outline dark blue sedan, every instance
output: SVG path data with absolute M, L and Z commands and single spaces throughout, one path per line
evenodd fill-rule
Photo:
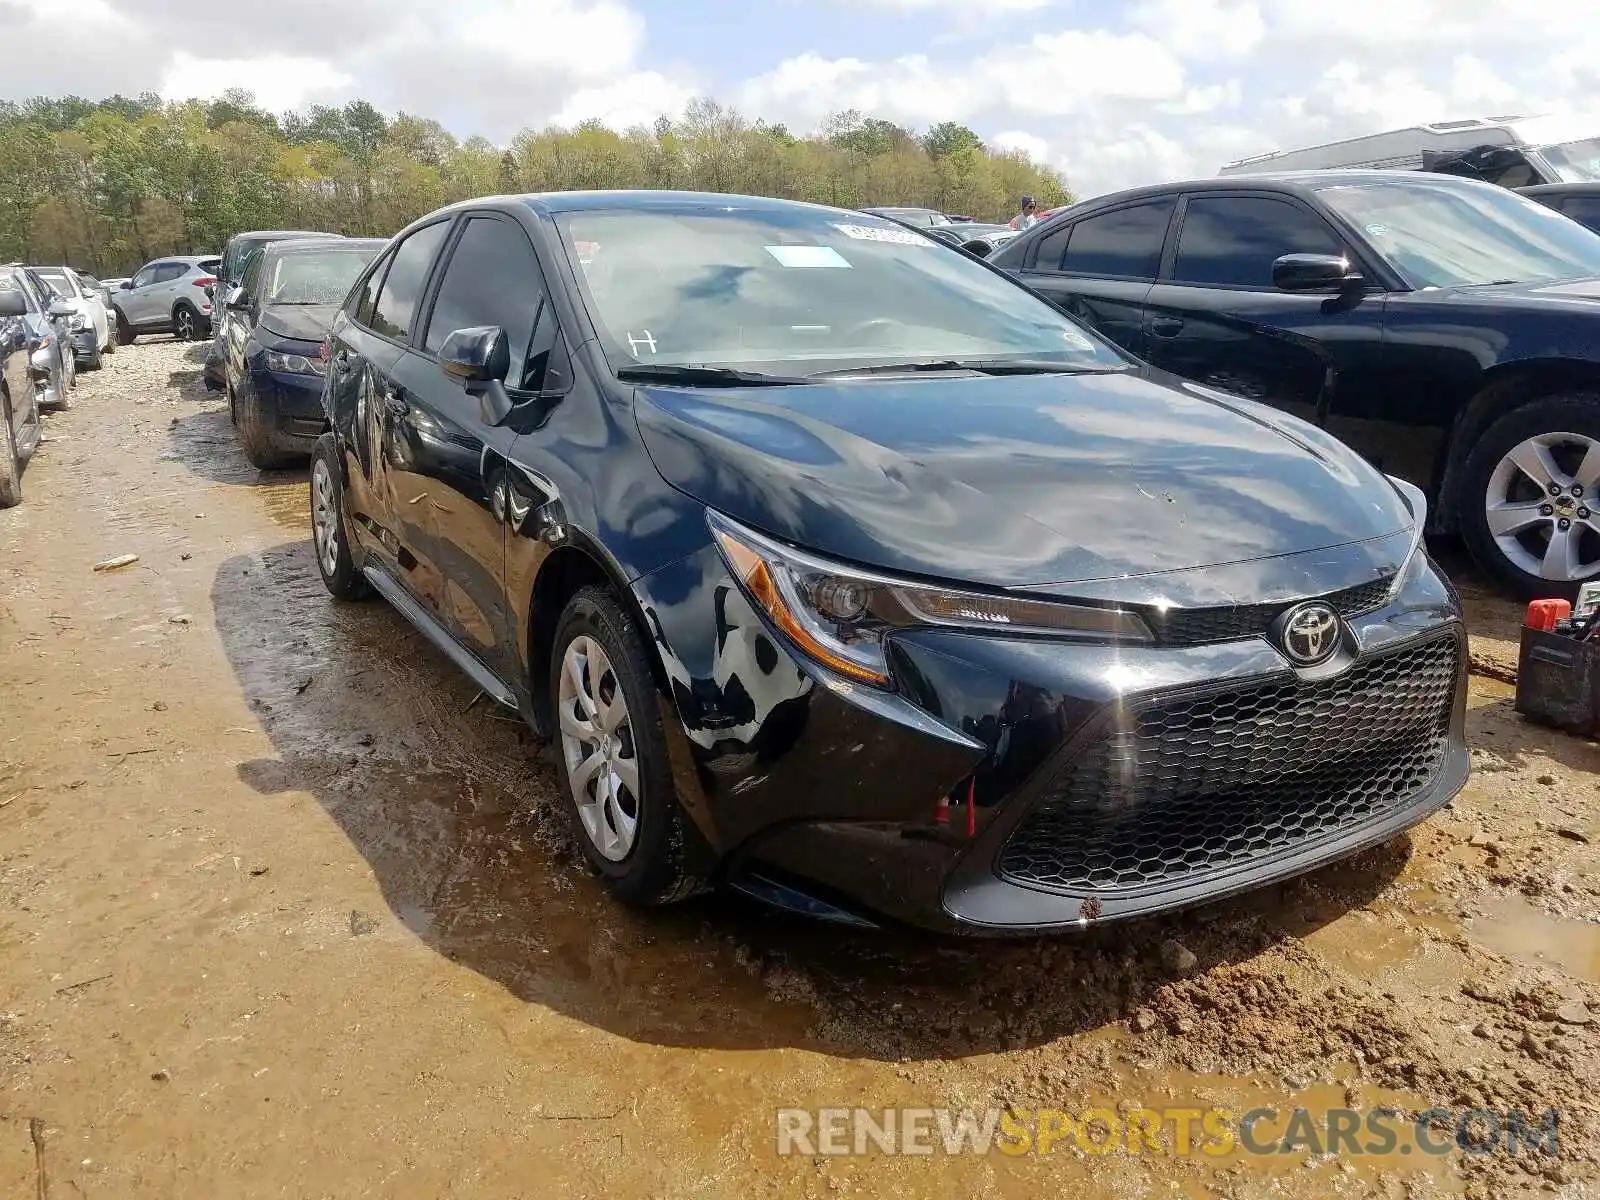
M 321 400 L 326 364 L 325 340 L 334 315 L 353 283 L 386 243 L 386 239 L 307 239 L 270 243 L 255 258 L 225 302 L 229 312 L 224 368 L 231 417 L 248 460 L 261 469 L 280 467 L 306 459 L 326 424 Z

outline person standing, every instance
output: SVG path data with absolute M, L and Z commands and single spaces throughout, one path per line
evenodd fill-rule
M 1038 221 L 1036 201 L 1031 195 L 1024 195 L 1021 199 L 1020 212 L 1009 223 L 1009 227 L 1021 231 L 1025 231 Z

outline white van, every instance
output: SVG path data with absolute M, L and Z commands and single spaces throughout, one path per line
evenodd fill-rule
M 1600 117 L 1586 114 L 1558 114 L 1537 116 L 1473 118 L 1420 125 L 1292 151 L 1276 151 L 1228 163 L 1218 174 L 1223 176 L 1311 169 L 1366 168 L 1431 170 L 1477 178 L 1512 188 L 1545 183 L 1600 181 Z

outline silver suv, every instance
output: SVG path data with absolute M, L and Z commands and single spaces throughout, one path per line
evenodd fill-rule
M 208 332 L 211 326 L 212 300 L 206 289 L 214 285 L 221 260 L 216 256 L 171 256 L 150 261 L 112 296 L 118 345 L 129 345 L 141 334 L 170 333 L 180 340 L 194 340 Z

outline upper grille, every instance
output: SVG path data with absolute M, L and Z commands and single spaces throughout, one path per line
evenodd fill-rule
M 1190 645 L 1214 643 L 1262 635 L 1279 615 L 1300 601 L 1279 603 L 1169 610 L 1163 614 L 1150 614 L 1148 618 L 1159 641 L 1167 644 Z M 1339 591 L 1319 598 L 1331 605 L 1342 617 L 1348 619 L 1379 607 L 1387 597 L 1394 577 L 1388 576 Z
M 1016 828 L 1000 856 L 1000 873 L 1023 883 L 1076 892 L 1139 889 L 1216 871 L 1379 817 L 1425 788 L 1442 765 L 1446 751 L 1461 649 L 1453 635 L 1363 661 L 1334 679 L 1309 684 L 1293 680 L 1189 698 L 1159 698 L 1133 709 L 1115 729 L 1086 749 Z

